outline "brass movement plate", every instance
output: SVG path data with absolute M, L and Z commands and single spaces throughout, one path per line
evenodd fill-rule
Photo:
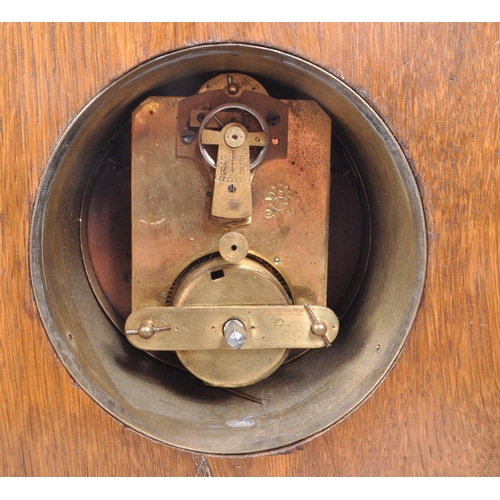
M 133 114 L 132 131 L 132 310 L 164 306 L 170 289 L 175 280 L 196 259 L 218 252 L 220 239 L 228 232 L 227 228 L 212 224 L 209 218 L 215 170 L 194 156 L 178 156 L 177 151 L 182 143 L 177 119 L 184 99 L 177 97 L 151 97 L 141 104 Z M 252 196 L 253 206 L 252 223 L 237 230 L 248 240 L 249 253 L 265 260 L 279 272 L 289 286 L 293 303 L 326 305 L 328 247 L 328 222 L 330 179 L 330 154 L 331 122 L 315 101 L 290 100 L 288 104 L 288 137 L 297 139 L 288 141 L 288 157 L 264 161 L 254 172 L 252 182 Z M 270 126 L 271 142 L 271 155 L 274 135 Z M 190 119 L 190 110 L 186 110 L 186 124 Z M 246 95 L 243 91 L 235 100 L 240 100 Z M 186 147 L 196 151 L 197 147 L 191 144 Z
M 161 317 L 185 333 L 174 338 L 164 329 L 146 340 L 137 335 L 127 336 L 133 344 L 145 350 L 175 350 L 185 366 L 208 383 L 235 387 L 256 382 L 271 373 L 284 361 L 290 348 L 308 348 L 329 345 L 328 335 L 308 335 L 312 322 L 301 305 L 326 306 L 329 218 L 331 121 L 315 101 L 292 100 L 282 101 L 270 97 L 256 81 L 242 74 L 219 76 L 209 81 L 198 94 L 190 97 L 150 97 L 135 110 L 132 117 L 132 308 L 134 312 L 127 324 L 127 330 L 138 330 L 135 319 L 145 310 L 177 306 L 185 299 L 190 306 L 241 306 L 292 304 L 299 306 L 288 313 L 297 320 L 296 324 L 286 316 L 277 319 L 263 308 L 259 311 L 259 321 L 251 312 L 247 319 L 262 337 L 252 335 L 230 363 L 216 354 L 204 363 L 196 361 L 205 349 L 219 353 L 230 349 L 220 335 L 221 327 L 211 324 L 220 320 L 203 309 L 192 315 L 168 311 Z M 232 266 L 236 266 L 223 243 L 235 230 L 245 244 L 244 261 L 260 261 L 259 265 L 229 287 L 227 279 L 214 297 L 213 283 L 202 295 L 194 287 L 181 301 L 178 291 L 186 282 L 193 283 L 193 267 L 199 262 L 218 258 L 219 250 Z M 259 266 L 268 270 L 274 284 L 261 290 L 250 283 L 263 274 Z M 200 342 L 193 341 L 193 333 L 204 331 L 207 325 L 216 327 L 217 335 L 204 335 Z M 245 358 L 250 366 L 242 378 L 238 373 Z M 200 364 L 213 366 L 202 374 L 198 370 Z M 281 339 L 278 333 L 283 321 L 287 323 Z M 276 353 L 270 357 L 261 353 L 267 349 Z M 239 379 L 226 382 L 230 372 Z M 245 171 L 239 180 L 238 165 Z M 229 311 L 221 309 L 227 321 Z M 220 302 L 220 297 L 227 297 L 227 303 Z M 151 319 L 156 324 L 157 316 Z

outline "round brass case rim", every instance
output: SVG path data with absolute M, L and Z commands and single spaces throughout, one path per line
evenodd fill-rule
M 31 230 L 30 259 L 33 289 L 41 318 L 51 342 L 64 365 L 86 393 L 108 412 L 130 427 L 152 438 L 177 447 L 208 453 L 225 454 L 255 453 L 288 446 L 324 431 L 347 416 L 368 398 L 389 372 L 404 346 L 417 313 L 425 281 L 427 250 L 425 220 L 417 185 L 405 156 L 389 129 L 376 113 L 363 99 L 340 80 L 318 66 L 276 49 L 244 44 L 209 44 L 178 50 L 144 63 L 113 82 L 86 105 L 65 131 L 51 156 L 36 198 Z M 74 154 L 89 138 L 88 121 L 96 115 L 103 118 L 97 129 L 103 131 L 124 118 L 133 101 L 132 92 L 146 78 L 158 77 L 158 70 L 172 65 L 187 74 L 199 74 L 201 70 L 188 71 L 186 64 L 195 65 L 207 56 L 214 71 L 243 71 L 242 60 L 251 60 L 253 74 L 293 73 L 299 91 L 304 77 L 316 85 L 308 85 L 310 95 L 332 113 L 331 101 L 348 102 L 335 116 L 337 129 L 358 161 L 367 151 L 355 148 L 356 120 L 348 120 L 349 113 L 362 119 L 361 128 L 364 135 L 378 138 L 377 146 L 387 162 L 375 162 L 376 178 L 361 170 L 371 204 L 382 199 L 380 192 L 386 185 L 381 178 L 389 176 L 404 191 L 406 204 L 401 214 L 412 216 L 411 224 L 392 227 L 378 219 L 381 208 L 375 206 L 373 248 L 367 276 L 355 301 L 359 314 L 348 313 L 336 343 L 317 355 L 315 378 L 309 385 L 309 399 L 294 412 L 292 403 L 283 397 L 279 403 L 283 417 L 279 422 L 258 408 L 254 411 L 253 423 L 244 429 L 228 426 L 221 414 L 221 427 L 210 434 L 206 425 L 201 428 L 189 420 L 189 436 L 178 425 L 173 433 L 165 432 L 165 407 L 135 411 L 143 403 L 138 394 L 133 393 L 134 406 L 127 405 L 121 378 L 133 384 L 155 382 L 151 370 L 166 371 L 153 364 L 155 360 L 144 360 L 140 379 L 121 372 L 119 377 L 97 365 L 101 358 L 94 361 L 101 377 L 96 377 L 85 363 L 87 359 L 81 354 L 85 348 L 114 362 L 119 362 L 110 353 L 116 348 L 126 357 L 139 358 L 124 346 L 124 340 L 105 318 L 88 283 L 79 250 L 79 241 L 70 238 L 71 231 L 78 233 L 78 217 L 81 199 L 75 205 L 71 196 L 83 193 L 89 162 Z M 372 331 L 379 331 L 383 324 L 382 316 L 373 315 L 370 325 L 361 323 L 360 316 L 374 308 L 370 293 L 384 291 L 387 284 L 384 273 L 394 280 L 395 273 L 405 274 L 411 283 L 405 293 L 406 305 L 398 311 L 397 326 L 392 323 L 385 330 L 395 331 L 394 337 L 384 337 L 378 354 L 367 357 L 379 360 L 370 374 L 352 368 L 353 363 L 360 367 L 371 341 L 377 341 Z M 379 241 L 388 242 L 391 229 L 401 244 L 401 232 L 408 232 L 404 239 L 413 241 L 415 247 L 408 266 L 382 269 L 384 245 Z M 294 390 L 302 389 L 296 376 L 306 363 L 309 353 L 272 375 Z M 180 412 L 187 418 L 195 400 L 203 401 L 204 397 L 191 388 L 189 398 L 181 398 Z M 325 375 L 325 364 L 342 375 L 335 381 L 328 379 L 321 383 L 314 380 Z M 220 407 L 225 409 L 225 399 L 211 393 L 210 408 L 217 413 Z M 53 195 L 62 184 L 69 191 L 56 207 Z M 71 178 L 70 161 L 81 168 L 84 178 Z M 59 293 L 54 283 L 63 283 L 69 277 L 74 278 L 65 293 Z M 252 431 L 258 431 L 267 423 L 266 440 L 256 439 Z M 319 395 L 328 397 L 325 403 L 331 407 L 328 412 L 322 410 Z M 50 228 L 55 211 L 65 219 Z M 120 104 L 122 108 L 113 110 L 112 105 L 118 102 L 117 96 L 128 96 Z M 92 336 L 87 330 L 103 328 L 101 336 Z M 382 315 L 394 304 L 378 304 Z M 169 393 L 174 407 L 180 400 L 175 393 Z M 229 431 L 238 438 L 219 439 Z M 334 386 L 340 391 L 332 401 L 331 394 Z M 386 211 L 393 219 L 395 209 L 392 205 Z M 81 307 L 73 312 L 68 304 L 77 304 Z M 114 117 L 104 118 L 105 107 Z M 94 137 L 96 149 L 104 144 Z M 400 253 L 392 246 L 392 254 L 397 257 Z M 174 376 L 170 383 L 178 387 Z M 161 424 L 155 414 L 162 415 Z M 285 424 L 289 432 L 282 432 Z

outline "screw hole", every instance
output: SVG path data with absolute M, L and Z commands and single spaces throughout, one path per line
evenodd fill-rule
M 278 145 L 280 141 L 279 140 L 279 139 L 275 137 L 275 138 L 272 139 L 272 144 L 274 145 Z
M 231 249 L 233 252 L 237 250 L 237 245 L 233 245 L 232 244 Z

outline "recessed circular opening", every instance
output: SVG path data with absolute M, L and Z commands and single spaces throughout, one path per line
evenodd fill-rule
M 31 267 L 34 291 L 42 320 L 56 352 L 77 383 L 102 407 L 129 427 L 164 443 L 197 451 L 228 454 L 259 452 L 286 446 L 322 431 L 348 415 L 368 397 L 387 374 L 403 348 L 416 315 L 424 283 L 426 263 L 425 223 L 417 187 L 407 160 L 387 127 L 369 105 L 339 79 L 305 60 L 268 48 L 237 44 L 197 46 L 170 53 L 139 66 L 111 84 L 82 110 L 65 132 L 51 158 L 40 187 L 34 213 L 31 238 Z M 126 239 L 130 231 L 130 215 L 127 210 L 130 115 L 140 102 L 151 95 L 192 95 L 213 75 L 229 71 L 250 74 L 276 98 L 307 98 L 316 100 L 332 118 L 332 191 L 329 270 L 329 304 L 341 318 L 340 334 L 330 348 L 309 352 L 280 367 L 272 376 L 245 389 L 243 397 L 222 389 L 205 386 L 192 375 L 132 347 L 118 330 L 128 312 L 130 288 L 130 248 Z M 105 198 L 116 201 L 101 228 L 86 232 L 92 214 L 92 204 Z M 101 244 L 109 258 L 95 258 Z M 120 286 L 106 287 L 106 279 L 115 284 L 120 276 Z M 291 168 L 308 168 L 304 165 L 291 162 Z M 278 266 L 281 258 L 275 255 L 274 262 Z

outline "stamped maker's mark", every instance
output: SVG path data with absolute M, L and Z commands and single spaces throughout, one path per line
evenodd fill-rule
M 288 184 L 283 182 L 279 182 L 272 186 L 271 185 L 271 190 L 264 199 L 269 202 L 269 207 L 264 212 L 264 217 L 269 218 L 276 217 L 278 213 L 283 212 L 286 216 L 290 216 L 294 213 L 294 209 L 290 205 L 290 200 L 293 198 L 294 194 L 289 188 Z

